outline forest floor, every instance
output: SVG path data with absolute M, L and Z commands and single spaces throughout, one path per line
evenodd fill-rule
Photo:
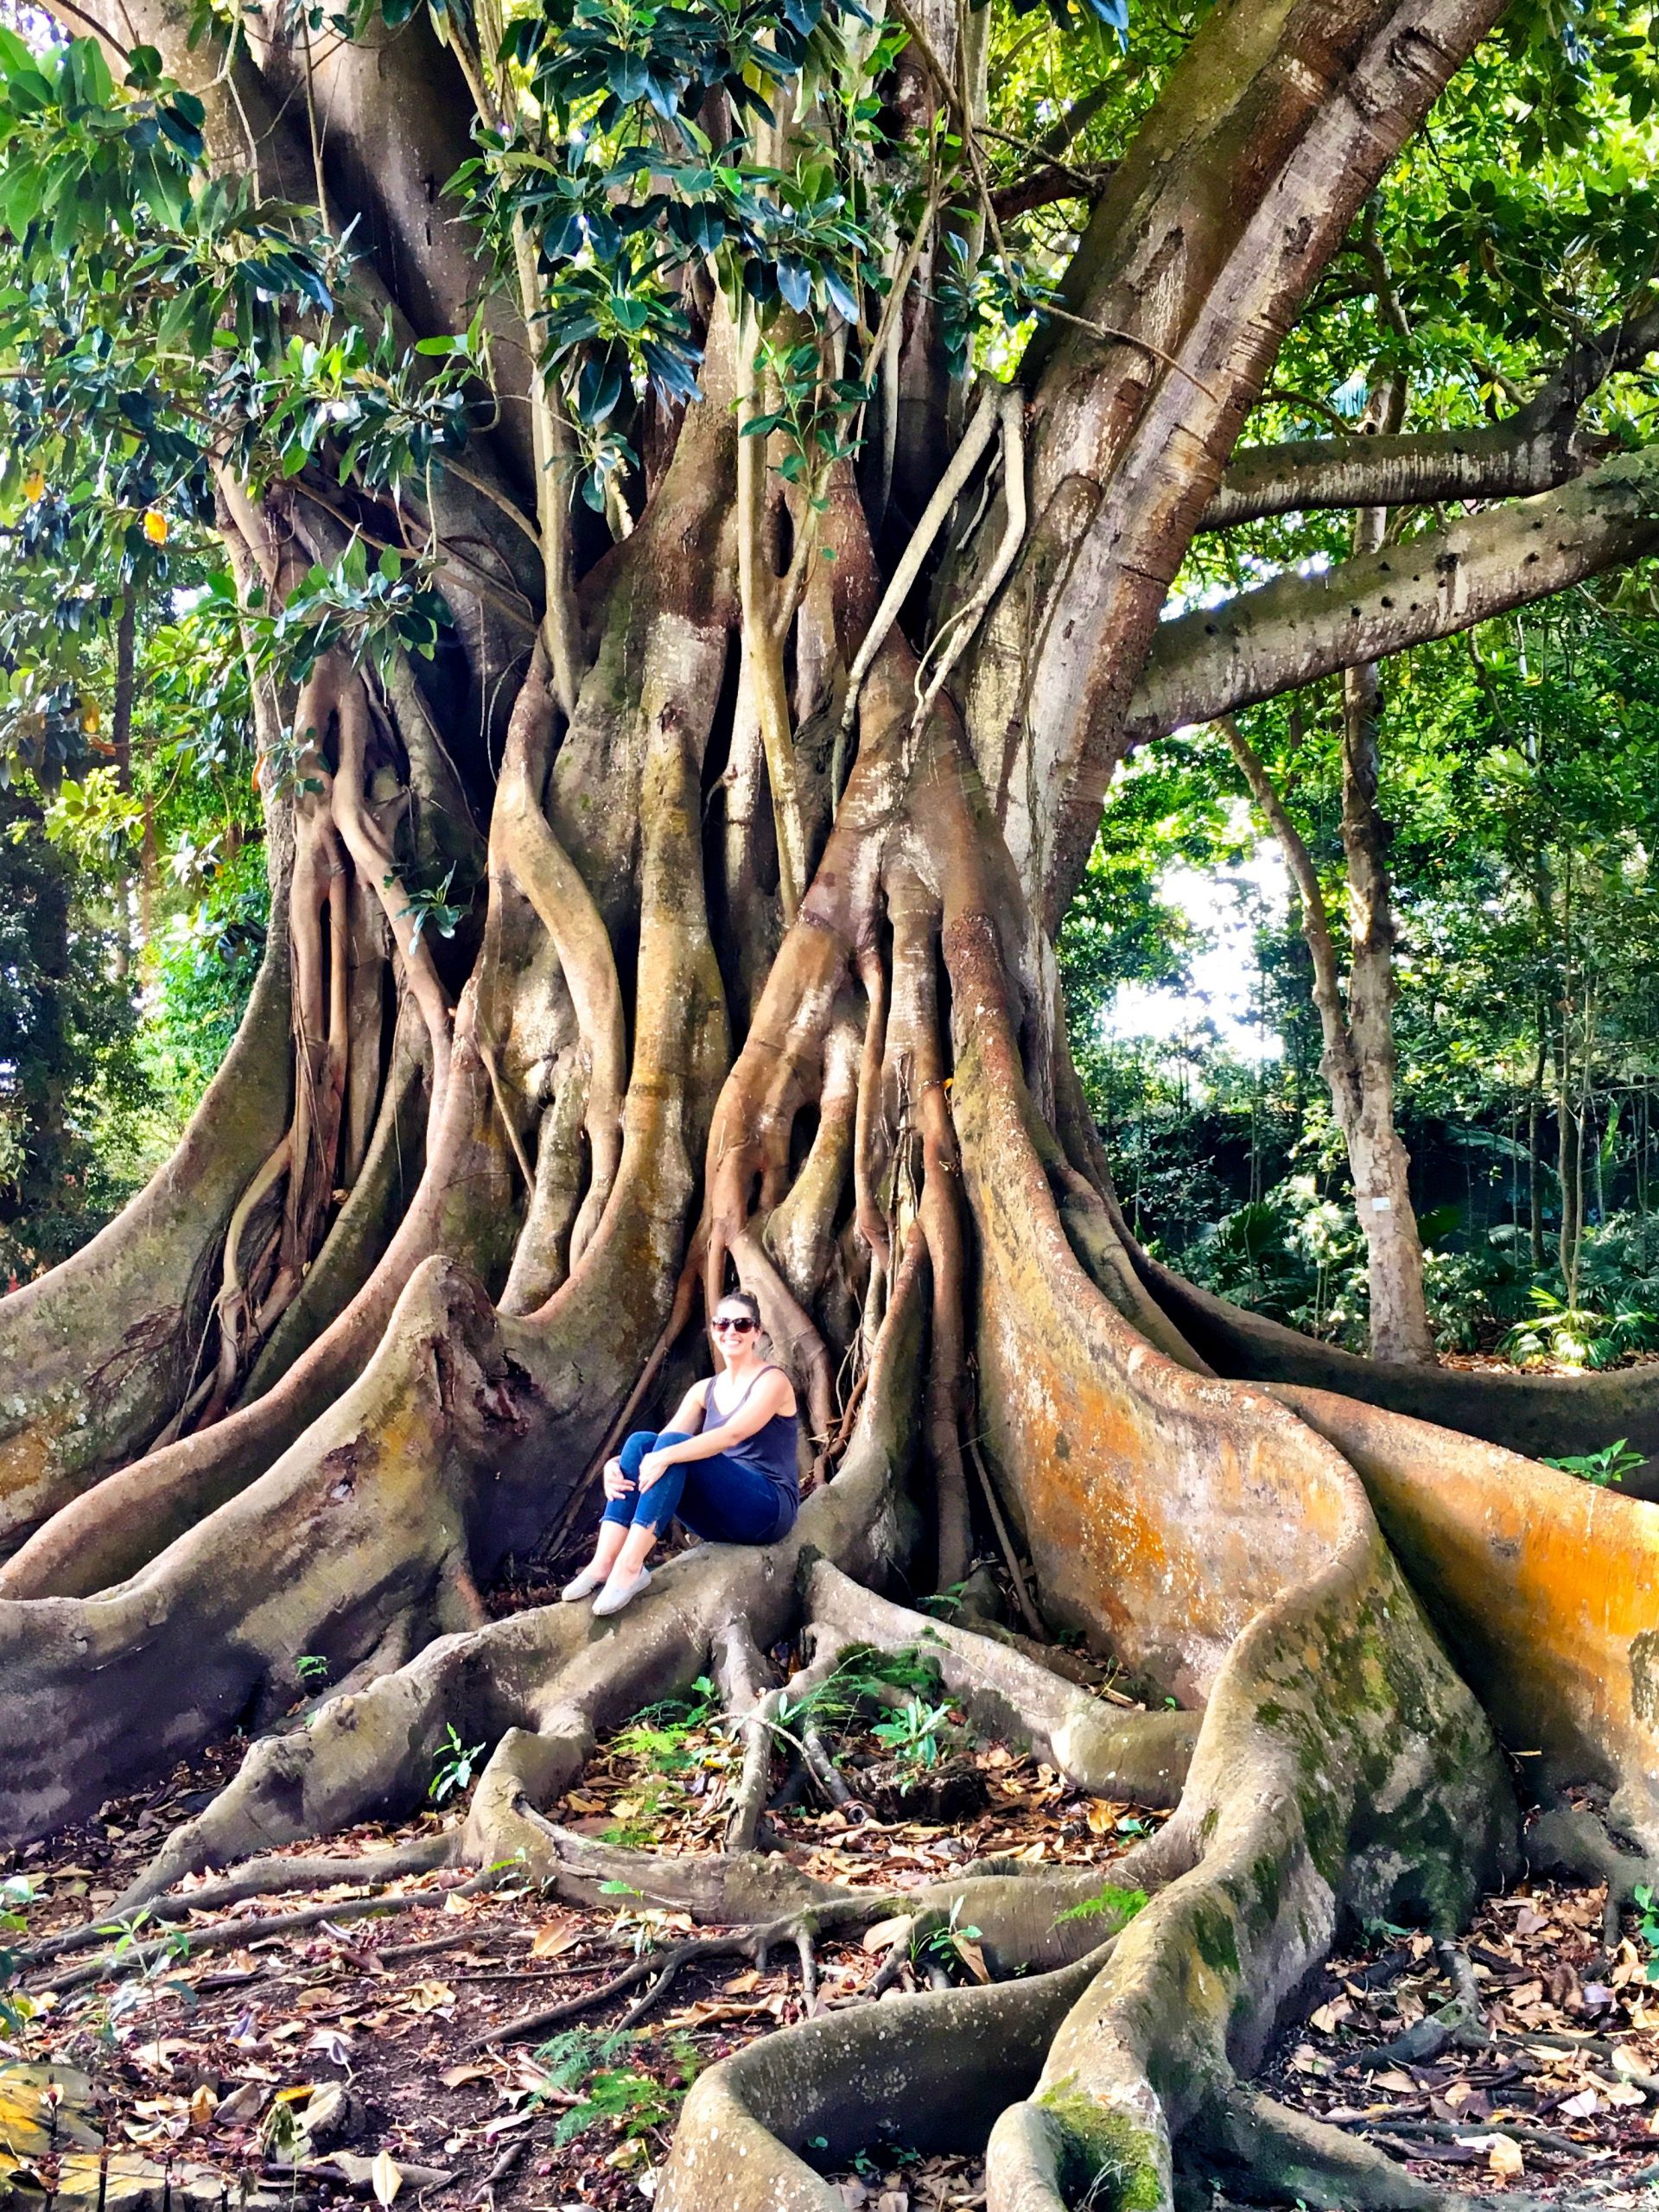
M 399 1827 L 364 1827 L 329 1840 L 340 1880 L 193 1917 L 159 1961 L 136 1972 L 133 1937 L 112 1929 L 101 1977 L 35 2000 L 34 2016 L 0 2034 L 0 2200 L 33 2208 L 92 2193 L 99 2212 L 177 2212 L 181 2202 L 337 2206 L 430 2201 L 436 2212 L 637 2212 L 648 2201 L 688 2080 L 747 2039 L 802 2017 L 807 1999 L 793 1949 L 766 1962 L 696 1961 L 662 1989 L 649 1977 L 606 1999 L 599 1993 L 638 1956 L 687 1934 L 690 1922 L 631 1892 L 587 1910 L 552 1902 L 508 1869 L 494 1890 L 466 1897 L 456 1872 L 408 1877 L 374 1892 L 353 1879 L 353 1859 L 460 1817 L 461 1781 L 448 1802 Z M 1453 1993 L 1427 1935 L 1376 1926 L 1330 1963 L 1276 2046 L 1263 2085 L 1272 2094 L 1382 2144 L 1425 2177 L 1499 2200 L 1510 2189 L 1574 2205 L 1648 2206 L 1659 2177 L 1659 1989 L 1648 1981 L 1659 1917 L 1604 1946 L 1601 1891 L 1535 1885 L 1486 1902 L 1465 1942 L 1484 2019 L 1451 2044 L 1438 2014 Z M 992 1853 L 1109 1868 L 1160 1815 L 1084 1796 L 1007 1745 L 958 1745 L 979 1808 L 950 1821 L 877 1819 L 798 1801 L 771 1815 L 776 1847 L 811 1874 L 902 1892 Z M 605 1745 L 555 1816 L 584 1833 L 677 1853 L 714 1847 L 736 1757 L 729 1734 L 697 1698 L 646 1716 Z M 231 1772 L 242 1746 L 232 1744 L 0 1867 L 29 1885 L 16 1945 L 98 1921 L 165 1836 Z M 849 2212 L 978 2212 L 985 2199 L 978 2159 L 925 2158 L 898 2144 L 876 2145 L 836 2180 Z M 867 2003 L 893 1938 L 891 1927 L 818 1948 L 816 2008 Z M 948 1949 L 907 1961 L 898 1989 L 984 1973 L 970 1934 L 960 1930 Z M 79 2069 L 41 2156 L 25 2153 L 41 2063 Z M 121 2155 L 74 2188 L 52 2154 L 78 2117 L 81 2140 Z M 850 1780 L 885 1750 L 852 1722 L 836 1753 Z M 565 2016 L 505 2041 L 488 2040 L 519 2014 L 560 2007 Z M 36 1989 L 73 1956 L 23 1981 Z M 273 1925 L 315 1906 L 308 1926 Z

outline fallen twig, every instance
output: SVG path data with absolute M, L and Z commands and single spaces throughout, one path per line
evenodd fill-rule
M 188 1947 L 180 1964 L 206 1950 L 232 1946 L 245 1946 L 270 1937 L 370 1914 L 442 1907 L 442 1892 L 408 1892 L 335 1902 L 289 1913 L 226 1922 L 149 1942 L 136 1942 L 34 1983 L 36 1991 L 62 1993 L 102 1980 L 143 1972 L 163 1959 L 181 1942 Z

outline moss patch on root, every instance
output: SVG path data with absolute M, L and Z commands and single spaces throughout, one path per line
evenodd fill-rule
M 1066 2082 L 1040 2094 L 1035 2101 L 1058 2121 L 1062 2139 L 1060 2186 L 1068 2202 L 1095 2203 L 1105 2212 L 1157 2212 L 1166 2201 L 1161 2171 L 1160 2144 L 1154 2132 L 1124 2112 L 1111 2110 Z

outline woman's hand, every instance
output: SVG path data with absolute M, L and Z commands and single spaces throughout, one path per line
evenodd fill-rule
M 675 1463 L 670 1449 L 645 1452 L 639 1464 L 639 1485 L 642 1492 L 650 1490 Z
M 626 1478 L 619 1458 L 613 1457 L 605 1463 L 602 1471 L 602 1485 L 607 1499 L 613 1502 L 622 1499 L 632 1491 L 634 1484 Z

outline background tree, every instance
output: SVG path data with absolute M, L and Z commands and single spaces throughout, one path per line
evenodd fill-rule
M 1168 12 L 1023 25 L 995 10 L 595 5 L 209 20 L 140 0 L 134 16 L 47 51 L 4 39 L 5 220 L 15 260 L 3 498 L 73 568 L 213 518 L 236 584 L 272 882 L 270 947 L 236 1043 L 170 1165 L 84 1253 L 0 1305 L 9 1376 L 0 1494 L 17 1550 L 0 1572 L 6 1832 L 32 1835 L 238 1719 L 258 1730 L 300 1694 L 300 1660 L 325 1657 L 338 1688 L 305 1732 L 266 1737 L 140 1887 L 419 1795 L 447 1729 L 490 1747 L 464 1825 L 432 1846 L 587 1892 L 623 1880 L 729 1924 L 860 1908 L 743 1848 L 671 1868 L 567 1834 L 543 1811 L 613 1719 L 713 1666 L 757 1741 L 766 1652 L 810 1611 L 825 1634 L 922 1637 L 927 1622 L 857 1587 L 958 1583 L 985 1521 L 1027 1554 L 1050 1623 L 1090 1630 L 1203 1720 L 1149 1709 L 1060 1754 L 1130 1795 L 1184 1791 L 1177 1815 L 1126 1872 L 1153 1900 L 1103 1950 L 1042 1880 L 947 1885 L 1012 1982 L 981 2005 L 822 2024 L 697 2085 L 663 2193 L 675 2205 L 827 2201 L 796 2146 L 868 2127 L 877 2072 L 942 2127 L 987 2124 L 995 2202 L 1167 2203 L 1178 2140 L 1287 2172 L 1281 2122 L 1239 2082 L 1343 1911 L 1412 1912 L 1448 1929 L 1512 1850 L 1516 1813 L 1496 1734 L 1536 1750 L 1541 1789 L 1617 1778 L 1618 1822 L 1657 1840 L 1651 1719 L 1608 1690 L 1630 1680 L 1646 1523 L 1618 1498 L 1594 1539 L 1618 1559 L 1594 1595 L 1535 1567 L 1588 1541 L 1574 1484 L 1339 1397 L 1286 1403 L 1210 1376 L 1124 1243 L 1068 1052 L 1052 945 L 1131 746 L 1458 630 L 1643 557 L 1655 543 L 1649 451 L 1586 448 L 1607 385 L 1646 361 L 1651 288 L 1616 210 L 1590 224 L 1584 291 L 1597 314 L 1495 422 L 1286 448 L 1269 381 L 1286 332 L 1347 296 L 1357 361 L 1376 356 L 1343 255 L 1367 200 L 1469 57 L 1449 126 L 1490 149 L 1495 115 L 1565 156 L 1598 111 L 1651 101 L 1652 51 L 1611 13 L 1527 11 L 1491 47 L 1497 0 L 1327 0 Z M 696 1313 L 734 1276 L 754 1292 L 802 1398 L 815 1496 L 780 1546 L 697 1551 L 608 1632 L 565 1606 L 491 1621 L 479 1586 L 579 1514 L 611 1440 L 699 1363 Z M 1160 620 L 1198 526 L 1408 505 L 1422 512 L 1398 543 Z M 1435 1598 L 1491 1719 L 1410 1594 L 1400 1560 Z M 1443 1520 L 1425 1535 L 1399 1503 L 1427 1467 Z M 1436 1564 L 1484 1545 L 1466 1584 Z M 1007 1647 L 964 1631 L 964 1667 Z

